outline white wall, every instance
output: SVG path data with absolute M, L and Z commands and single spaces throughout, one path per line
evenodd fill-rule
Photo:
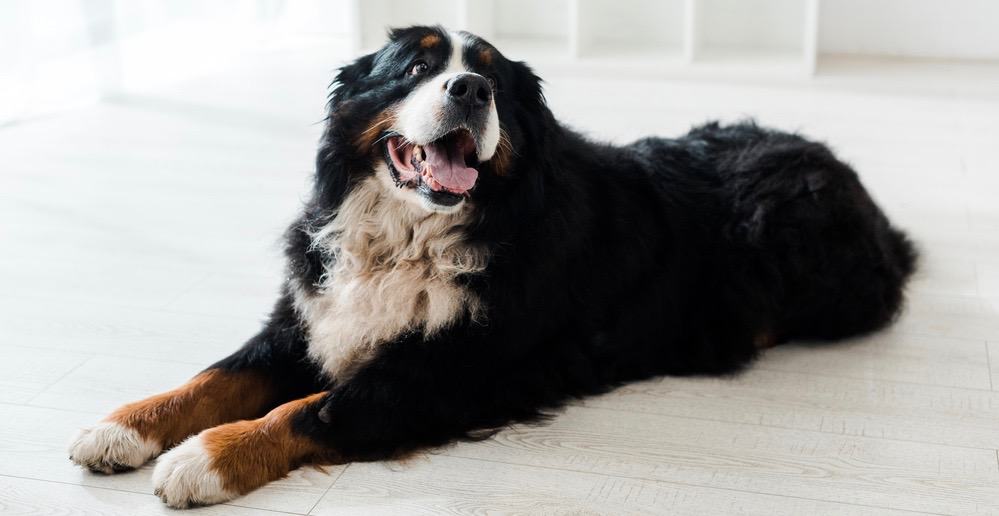
M 917 57 L 976 59 L 999 59 L 999 0 L 821 0 L 819 23 L 819 52 L 835 54 L 866 54 Z
M 88 103 L 117 93 L 153 89 L 211 72 L 235 62 L 251 50 L 313 47 L 349 40 L 354 29 L 353 0 L 12 0 L 0 0 L 0 124 Z

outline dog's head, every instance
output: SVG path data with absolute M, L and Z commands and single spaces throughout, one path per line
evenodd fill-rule
M 431 212 L 448 213 L 458 211 L 483 190 L 483 184 L 509 175 L 518 149 L 532 132 L 525 120 L 546 111 L 538 79 L 524 63 L 510 61 L 488 42 L 466 32 L 449 32 L 439 27 L 412 27 L 391 31 L 386 46 L 342 68 L 335 81 L 330 103 L 330 120 L 319 162 L 319 181 L 345 191 L 351 182 L 373 173 L 394 194 Z

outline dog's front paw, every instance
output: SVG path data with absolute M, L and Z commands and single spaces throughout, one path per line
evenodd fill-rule
M 81 430 L 73 440 L 69 446 L 70 460 L 95 472 L 110 474 L 134 469 L 142 465 L 160 452 L 162 448 L 158 443 L 144 438 L 135 430 L 113 422 L 105 422 L 94 427 Z
M 162 456 L 155 467 L 152 477 L 156 495 L 170 507 L 181 508 L 219 503 L 235 498 L 238 495 L 223 488 L 221 478 L 212 466 L 212 458 L 205 449 L 202 440 L 202 433 L 188 439 Z

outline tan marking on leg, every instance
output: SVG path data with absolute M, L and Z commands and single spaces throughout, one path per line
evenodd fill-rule
M 326 393 L 322 392 L 281 405 L 260 419 L 231 423 L 207 430 L 201 434 L 204 450 L 211 459 L 211 469 L 218 475 L 225 490 L 241 494 L 246 493 L 269 482 L 283 477 L 291 470 L 305 463 L 329 463 L 335 460 L 329 449 L 307 437 L 293 432 L 292 425 L 293 418 L 302 411 L 320 402 Z
M 420 39 L 420 47 L 427 49 L 432 48 L 439 44 L 442 38 L 437 34 L 429 34 Z
M 274 398 L 271 382 L 261 373 L 249 372 L 230 372 L 214 369 L 199 374 L 181 387 L 143 400 L 127 404 L 114 411 L 106 420 L 134 430 L 142 437 L 159 443 L 165 449 L 200 431 L 226 422 L 258 416 L 266 411 Z

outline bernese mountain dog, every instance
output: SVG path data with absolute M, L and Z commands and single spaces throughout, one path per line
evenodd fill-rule
M 828 341 L 871 332 L 893 321 L 903 301 L 903 286 L 915 267 L 916 251 L 904 234 L 893 227 L 862 186 L 856 173 L 822 144 L 750 123 L 703 125 L 676 139 L 650 137 L 622 146 L 594 142 L 559 123 L 546 105 L 540 80 L 525 63 L 508 60 L 497 48 L 469 33 L 419 26 L 391 31 L 386 46 L 340 69 L 332 88 L 311 196 L 286 235 L 287 275 L 281 295 L 263 329 L 240 349 L 174 390 L 121 407 L 96 426 L 81 431 L 70 446 L 71 461 L 98 473 L 115 473 L 139 467 L 163 452 L 152 474 L 155 491 L 167 505 L 179 508 L 228 501 L 281 477 L 298 466 L 388 459 L 461 439 L 479 439 L 512 422 L 538 421 L 571 399 L 603 392 L 622 383 L 662 375 L 721 374 L 735 371 L 770 346 L 791 340 Z

